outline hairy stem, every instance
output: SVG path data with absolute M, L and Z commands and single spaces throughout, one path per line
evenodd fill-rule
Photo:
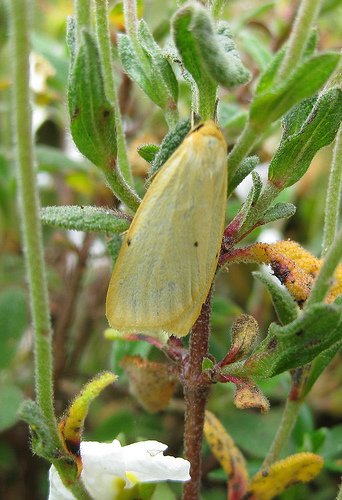
M 338 264 L 339 264 L 342 254 L 342 228 L 341 228 L 326 254 L 322 265 L 315 280 L 308 299 L 305 305 L 305 309 L 307 309 L 312 305 L 323 301 L 331 284 L 331 279 Z
M 311 32 L 311 29 L 318 15 L 321 3 L 322 0 L 303 0 L 300 4 L 298 12 L 288 43 L 288 47 L 281 67 L 277 76 L 277 80 L 279 83 L 292 72 L 302 57 Z
M 125 138 L 123 130 L 119 105 L 114 78 L 112 59 L 112 52 L 109 28 L 108 11 L 108 0 L 95 0 L 95 22 L 100 55 L 101 56 L 104 81 L 106 95 L 114 106 L 118 153 L 118 164 L 125 180 L 130 186 L 134 186 L 127 153 Z
M 190 338 L 189 351 L 189 361 L 184 374 L 184 389 L 186 408 L 184 437 L 185 457 L 191 462 L 191 480 L 183 485 L 183 500 L 197 500 L 200 498 L 201 476 L 202 452 L 203 429 L 206 403 L 209 391 L 208 387 L 199 385 L 198 380 L 202 373 L 202 364 L 204 357 L 208 356 L 209 348 L 210 324 L 211 302 L 211 290 L 206 301 L 202 307 L 201 313 L 192 330 Z
M 61 445 L 57 430 L 53 404 L 53 382 L 52 333 L 48 303 L 48 297 L 42 238 L 42 232 L 39 215 L 40 206 L 34 164 L 34 153 L 32 127 L 32 112 L 30 104 L 29 77 L 30 31 L 31 21 L 30 2 L 26 0 L 11 0 L 9 4 L 13 38 L 12 51 L 13 77 L 14 135 L 15 139 L 19 197 L 21 212 L 23 240 L 30 293 L 30 304 L 34 330 L 35 370 L 35 380 L 36 400 L 45 418 L 45 423 L 48 427 L 54 446 L 58 449 Z M 63 480 L 74 475 L 74 466 L 63 463 L 59 460 L 53 461 Z M 73 495 L 79 500 L 86 500 L 90 499 L 82 483 L 78 482 L 72 486 Z
M 338 224 L 341 195 L 342 181 L 342 127 L 340 126 L 336 139 L 330 173 L 326 203 L 325 212 L 324 227 L 322 249 L 322 255 L 324 256 L 333 242 L 336 236 Z
M 248 154 L 251 150 L 255 143 L 258 136 L 258 133 L 250 127 L 249 123 L 248 121 L 242 133 L 237 142 L 228 156 L 228 171 L 229 179 L 233 178 L 238 168 L 242 161 Z
M 29 35 L 31 15 L 29 8 L 30 3 L 25 0 L 11 0 L 10 5 L 13 39 L 13 78 L 14 132 L 15 140 L 19 198 L 21 211 L 23 243 L 25 254 L 30 294 L 30 301 L 31 311 L 34 327 L 36 398 L 46 419 L 56 443 L 59 444 L 53 407 L 52 352 L 51 348 L 52 336 L 48 303 L 48 297 L 42 238 L 42 232 L 39 215 L 40 208 L 34 163 L 34 157 L 32 127 L 32 111 L 30 106 L 29 71 L 30 39 Z
M 278 428 L 275 438 L 265 459 L 262 466 L 262 469 L 268 468 L 271 465 L 276 461 L 277 461 L 284 447 L 287 442 L 295 423 L 302 406 L 304 400 L 292 400 L 289 398 L 286 403 L 284 411 L 281 422 Z
M 76 24 L 76 42 L 79 47 L 81 40 L 81 30 L 85 28 L 85 29 L 90 30 L 91 24 L 91 0 L 75 0 L 74 4 Z

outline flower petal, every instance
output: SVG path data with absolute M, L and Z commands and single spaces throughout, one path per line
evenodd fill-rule
M 179 481 L 186 481 L 190 479 L 189 471 L 190 469 L 190 463 L 186 460 L 169 456 L 164 456 L 163 451 L 167 450 L 167 445 L 154 441 L 145 441 L 136 443 L 123 447 L 122 450 L 126 466 L 126 472 L 134 475 L 139 482 L 150 482 L 170 480 Z
M 124 489 L 128 489 L 137 482 L 150 482 L 170 480 L 179 481 L 186 481 L 190 479 L 189 470 L 191 465 L 187 460 L 163 455 L 163 451 L 167 449 L 167 446 L 156 441 L 148 441 L 136 443 L 122 447 L 119 441 L 115 440 L 111 443 L 87 442 L 81 442 L 81 452 L 83 467 L 81 478 L 87 490 L 93 498 L 104 500 L 115 500 Z M 74 500 L 73 495 L 63 484 L 56 469 L 52 466 L 49 473 L 50 481 L 50 487 L 49 500 Z

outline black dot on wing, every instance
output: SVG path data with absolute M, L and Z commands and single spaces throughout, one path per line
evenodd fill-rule
M 131 239 L 127 239 L 127 246 L 130 246 L 131 244 Z
M 194 246 L 197 247 L 198 247 L 199 243 L 196 241 L 195 240 Z

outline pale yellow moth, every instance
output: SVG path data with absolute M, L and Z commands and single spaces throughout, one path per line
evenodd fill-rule
M 224 227 L 227 187 L 227 160 L 226 143 L 217 125 L 212 121 L 206 121 L 196 126 L 156 174 L 134 218 L 126 236 L 116 262 L 107 293 L 106 312 L 110 325 L 120 332 L 155 334 L 163 331 L 180 337 L 187 334 L 197 319 L 208 294 L 216 269 Z

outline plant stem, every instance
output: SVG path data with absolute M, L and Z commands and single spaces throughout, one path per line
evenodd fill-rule
M 30 106 L 29 75 L 29 56 L 31 47 L 29 33 L 31 19 L 30 2 L 23 0 L 10 0 L 10 5 L 13 39 L 13 75 L 14 133 L 15 139 L 19 197 L 21 208 L 23 244 L 25 251 L 26 262 L 30 293 L 30 303 L 34 329 L 35 357 L 35 376 L 37 401 L 45 417 L 56 445 L 60 443 L 57 432 L 53 404 L 52 359 L 52 352 L 51 348 L 52 336 L 48 304 L 48 298 L 42 239 L 42 233 L 39 216 L 40 207 L 35 175 L 32 127 L 32 111 Z
M 76 26 L 76 43 L 78 47 L 81 42 L 81 30 L 85 28 L 90 31 L 91 23 L 91 0 L 75 0 L 74 3 L 75 14 Z
M 336 268 L 342 256 L 342 228 L 341 228 L 326 254 L 322 265 L 315 280 L 308 299 L 304 308 L 307 309 L 314 304 L 323 301 L 329 288 L 331 285 L 331 279 Z
M 333 156 L 329 179 L 325 211 L 324 228 L 323 232 L 322 255 L 324 256 L 335 239 L 338 225 L 340 201 L 341 200 L 342 178 L 342 127 L 340 126 L 336 139 Z
M 135 46 L 139 46 L 137 34 L 138 26 L 138 20 L 137 11 L 136 0 L 124 0 L 123 4 L 124 10 L 125 30 L 131 41 Z
M 47 285 L 43 251 L 42 232 L 39 215 L 40 206 L 34 164 L 34 153 L 32 129 L 32 111 L 30 106 L 29 75 L 29 56 L 31 48 L 29 32 L 31 24 L 30 2 L 26 0 L 11 0 L 9 3 L 13 37 L 13 77 L 14 133 L 16 146 L 16 156 L 18 180 L 18 191 L 21 210 L 23 242 L 25 250 L 26 263 L 30 293 L 30 304 L 34 330 L 35 370 L 35 380 L 36 400 L 45 418 L 45 423 L 49 428 L 50 433 L 54 446 L 58 449 L 61 445 L 57 430 L 53 404 L 53 383 L 52 332 L 49 313 Z M 77 482 L 72 488 L 75 497 L 80 500 L 86 500 L 90 498 L 81 482 Z M 61 461 L 53 461 L 63 477 L 63 465 Z M 74 466 L 67 466 L 67 472 L 74 474 Z
M 185 457 L 191 462 L 191 480 L 185 483 L 183 487 L 183 500 L 198 500 L 200 496 L 203 429 L 206 403 L 209 392 L 209 386 L 199 386 L 198 380 L 202 373 L 202 364 L 204 357 L 208 356 L 209 348 L 210 324 L 211 302 L 211 289 L 206 300 L 202 307 L 201 313 L 194 326 L 191 333 L 189 345 L 189 361 L 184 374 L 184 389 L 186 409 L 185 416 L 184 444 L 185 450 Z
M 247 155 L 251 150 L 256 141 L 258 134 L 255 130 L 253 130 L 248 121 L 238 141 L 234 146 L 232 150 L 228 156 L 228 171 L 229 179 L 233 178 L 238 168 L 242 161 Z
M 203 120 L 208 120 L 213 118 L 215 107 L 217 91 L 217 86 L 211 81 L 208 78 L 201 87 L 198 92 L 198 111 Z
M 311 28 L 315 21 L 319 12 L 320 6 L 322 0 L 302 0 L 300 5 L 288 43 L 288 48 L 277 76 L 277 82 L 279 83 L 293 71 L 302 57 L 309 37 L 311 32 Z
M 271 465 L 276 461 L 277 461 L 290 435 L 299 413 L 303 404 L 303 400 L 292 400 L 288 398 L 286 404 L 280 425 L 276 434 L 275 438 L 265 459 L 262 466 L 262 469 L 268 468 Z
M 118 153 L 118 164 L 124 178 L 129 185 L 133 187 L 133 181 L 127 153 L 125 138 L 122 125 L 120 109 L 116 89 L 113 70 L 111 42 L 110 37 L 108 14 L 108 0 L 95 0 L 95 18 L 96 30 L 102 64 L 105 91 L 108 98 L 114 106 Z
M 279 188 L 272 183 L 268 181 L 264 185 L 256 204 L 247 217 L 242 226 L 235 236 L 237 242 L 238 241 L 247 235 L 255 226 L 263 215 L 265 211 L 279 194 L 280 191 Z

